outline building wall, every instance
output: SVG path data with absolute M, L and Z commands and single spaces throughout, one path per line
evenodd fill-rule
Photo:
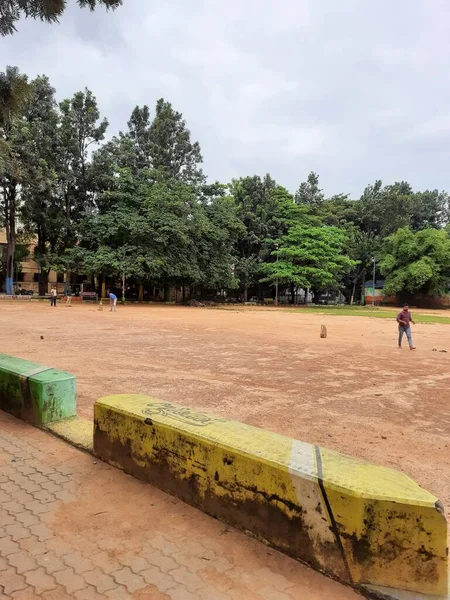
M 21 267 L 21 272 L 23 276 L 23 281 L 15 282 L 16 289 L 20 287 L 25 290 L 31 290 L 37 295 L 39 290 L 39 283 L 34 281 L 35 277 L 39 274 L 40 270 L 38 265 L 32 258 L 34 252 L 35 244 L 31 243 L 28 248 L 29 256 L 26 260 L 20 263 Z M 58 293 L 62 293 L 64 289 L 64 283 L 57 283 L 57 273 L 54 271 L 50 271 L 49 275 L 48 294 L 53 284 L 56 285 Z M 7 242 L 5 229 L 0 229 L 0 246 L 2 249 L 3 253 L 6 253 L 6 248 Z
M 446 308 L 450 307 L 450 294 L 447 294 L 440 297 L 434 297 L 422 294 L 409 295 L 389 296 L 383 296 L 383 290 L 376 288 L 375 291 L 375 305 L 391 305 L 398 306 L 406 302 L 413 306 L 420 308 Z M 366 305 L 371 305 L 373 297 L 373 287 L 365 286 L 365 301 Z

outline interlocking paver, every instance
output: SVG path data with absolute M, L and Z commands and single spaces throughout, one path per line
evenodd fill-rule
M 196 573 L 201 570 L 205 569 L 205 561 L 199 558 L 192 556 L 187 555 L 185 552 L 180 552 L 173 554 L 171 558 L 180 566 L 184 566 L 192 573 Z
M 126 588 L 131 594 L 138 590 L 146 587 L 146 583 L 144 579 L 139 575 L 135 574 L 129 567 L 124 567 L 117 571 L 111 573 L 112 577 L 119 583 L 126 587 Z
M 352 591 L 326 579 L 274 551 L 267 557 L 267 549 L 229 528 L 225 537 L 223 525 L 157 490 L 133 479 L 92 458 L 43 432 L 32 428 L 0 412 L 0 446 L 6 459 L 0 473 L 0 600 L 27 600 L 270 600 L 295 600 L 312 597 L 311 590 L 321 589 L 321 600 L 358 600 Z M 306 572 L 309 587 L 302 581 Z
M 58 537 L 53 537 L 55 538 L 49 539 L 46 543 L 48 548 L 52 550 L 56 556 L 60 557 L 64 557 L 65 555 L 70 554 L 73 550 L 71 545 L 67 542 Z
M 137 600 L 161 600 L 152 596 L 151 595 L 149 599 L 145 594 L 145 590 L 140 590 L 132 595 L 128 593 L 126 589 L 122 586 L 121 586 L 112 590 L 108 590 L 103 596 L 104 600 L 135 600 L 137 597 Z
M 145 571 L 141 572 L 141 575 L 149 585 L 154 585 L 160 591 L 165 593 L 170 589 L 176 587 L 177 583 L 171 576 L 161 572 L 159 568 L 155 567 L 151 567 Z
M 149 565 L 148 561 L 141 556 L 132 553 L 128 553 L 123 555 L 121 559 L 121 563 L 129 567 L 134 572 L 138 574 L 142 571 L 148 569 L 150 565 Z
M 173 557 L 167 556 L 163 554 L 160 550 L 153 549 L 150 551 L 145 553 L 144 557 L 150 565 L 156 566 L 164 572 L 169 572 L 181 566 L 175 561 Z
M 53 533 L 51 529 L 47 525 L 43 523 L 38 523 L 40 524 L 30 526 L 30 532 L 35 536 L 41 541 L 43 542 L 53 537 Z
M 8 556 L 8 563 L 15 568 L 18 573 L 22 574 L 28 571 L 36 569 L 38 565 L 33 557 L 21 551 L 19 552 Z
M 85 558 L 81 554 L 75 553 L 71 553 L 64 556 L 63 560 L 66 565 L 72 567 L 77 574 L 81 574 L 87 571 L 94 570 L 95 566 L 91 561 Z
M 110 576 L 105 574 L 101 569 L 97 568 L 92 571 L 87 572 L 83 574 L 84 579 L 90 584 L 96 588 L 99 593 L 103 593 L 108 590 L 116 588 L 117 584 L 114 579 Z
M 63 562 L 61 558 L 57 557 L 51 550 L 42 554 L 37 555 L 35 559 L 37 564 L 45 569 L 47 573 L 51 574 L 51 575 L 58 571 L 61 571 L 68 566 Z
M 26 589 L 27 585 L 25 578 L 21 575 L 17 573 L 14 569 L 10 568 L 7 570 L 2 572 L 1 577 L 1 583 L 3 587 L 5 594 L 9 595 L 16 591 Z
M 20 522 L 23 526 L 28 528 L 32 525 L 36 525 L 40 522 L 38 518 L 30 512 L 28 511 L 24 511 L 15 515 L 16 520 Z
M 19 513 L 24 511 L 24 506 L 20 503 L 13 499 L 12 501 L 6 502 L 2 504 L 2 508 L 11 514 Z
M 78 591 L 73 594 L 73 598 L 76 600 L 105 600 L 106 596 L 103 594 L 99 594 L 96 589 L 92 586 L 88 586 L 83 589 Z M 124 600 L 128 600 L 125 597 Z
M 191 592 L 194 592 L 199 589 L 204 585 L 201 578 L 191 573 L 183 566 L 171 571 L 171 575 L 178 583 L 183 585 L 185 589 Z
M 29 529 L 23 526 L 20 522 L 16 522 L 16 523 L 8 525 L 4 528 L 5 534 L 11 536 L 13 541 L 18 541 L 22 539 L 28 538 L 32 535 Z
M 11 536 L 8 536 L 0 538 L 0 556 L 4 557 L 9 555 L 20 551 L 20 547 L 18 543 L 12 540 Z
M 37 594 L 42 594 L 43 592 L 51 590 L 57 587 L 56 583 L 53 577 L 47 574 L 44 568 L 40 567 L 39 568 L 31 571 L 26 572 L 24 575 L 26 581 L 28 585 L 34 587 Z
M 55 572 L 53 576 L 57 582 L 65 588 L 69 594 L 73 594 L 74 592 L 82 589 L 86 587 L 86 583 L 83 577 L 75 573 L 74 569 L 70 567 L 66 567 L 66 568 L 60 571 Z
M 199 600 L 199 598 L 198 594 L 196 594 L 192 593 L 187 590 L 186 590 L 184 586 L 178 586 L 175 588 L 170 590 L 170 596 L 172 600 Z

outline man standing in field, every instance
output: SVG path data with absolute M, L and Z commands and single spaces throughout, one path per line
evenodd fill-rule
M 412 340 L 411 330 L 410 323 L 415 324 L 412 315 L 409 311 L 409 307 L 407 303 L 403 307 L 402 311 L 398 314 L 396 319 L 398 323 L 399 333 L 398 342 L 398 346 L 401 350 L 402 344 L 403 334 L 406 333 L 410 350 L 415 350 Z
M 66 291 L 66 306 L 67 306 L 71 307 L 72 295 L 72 291 L 70 287 L 68 287 Z
M 109 291 L 108 291 L 110 302 L 110 311 L 116 312 L 117 300 L 117 296 L 113 293 Z
M 52 306 L 56 307 L 57 293 L 55 286 L 52 286 L 50 294 L 50 298 L 51 306 L 54 307 Z

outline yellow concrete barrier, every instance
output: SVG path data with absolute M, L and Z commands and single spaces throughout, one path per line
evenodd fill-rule
M 371 590 L 381 589 L 408 590 L 422 594 L 446 597 L 448 593 L 447 523 L 437 499 L 401 472 L 368 463 L 267 431 L 140 395 L 120 395 L 99 399 L 94 408 L 94 452 L 102 459 L 173 494 L 212 515 L 251 533 L 267 543 L 355 587 L 371 586 Z

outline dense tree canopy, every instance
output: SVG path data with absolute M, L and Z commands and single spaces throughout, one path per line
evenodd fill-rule
M 381 271 L 386 276 L 385 293 L 390 294 L 396 294 L 404 291 L 412 294 L 419 293 L 438 295 L 448 292 L 450 280 L 450 239 L 446 231 L 428 228 L 414 233 L 408 226 L 397 231 L 386 239 L 383 251 L 383 258 L 381 264 Z
M 229 294 L 247 299 L 249 295 L 273 296 L 278 285 L 280 294 L 295 299 L 298 290 L 311 290 L 316 301 L 323 292 L 342 292 L 350 302 L 360 300 L 368 274 L 372 277 L 373 257 L 380 264 L 376 276 L 385 275 L 387 293 L 418 292 L 438 295 L 447 291 L 450 274 L 449 199 L 447 192 L 435 190 L 416 191 L 406 181 L 385 185 L 379 180 L 367 186 L 358 200 L 339 192 L 328 198 L 322 190 L 318 173 L 311 172 L 293 195 L 269 175 L 245 175 L 230 182 L 209 183 L 202 170 L 202 155 L 199 143 L 193 140 L 183 115 L 165 99 L 157 99 L 155 107 L 135 105 L 123 130 L 111 137 L 92 90 L 85 89 L 59 102 L 49 79 L 42 75 L 31 81 L 16 68 L 8 67 L 0 76 L 0 216 L 7 235 L 5 289 L 12 294 L 16 239 L 34 240 L 34 257 L 40 268 L 39 292 L 47 292 L 49 269 L 56 269 L 68 283 L 73 275 L 122 286 L 122 280 L 168 291 L 169 285 L 201 295 Z

